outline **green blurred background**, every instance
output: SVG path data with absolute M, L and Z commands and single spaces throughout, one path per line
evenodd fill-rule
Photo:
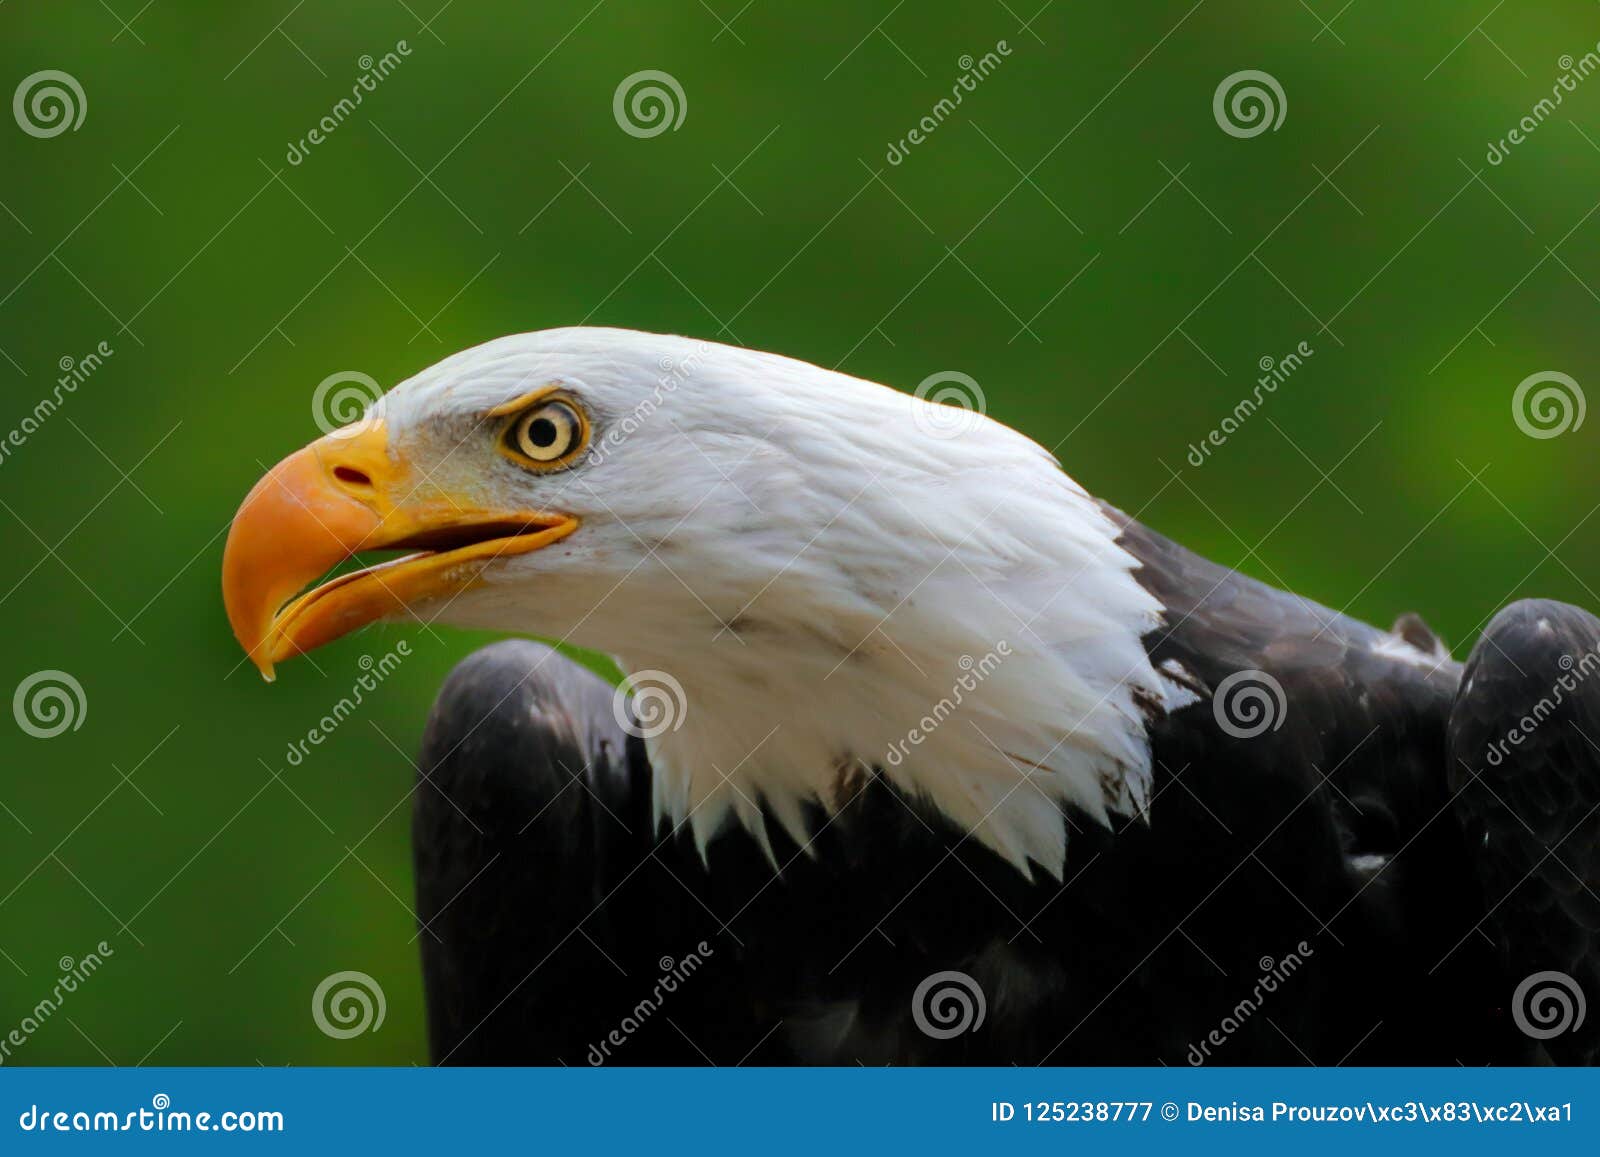
M 904 388 L 946 369 L 976 378 L 992 414 L 1052 447 L 1083 485 L 1216 559 L 1380 623 L 1417 609 L 1463 653 L 1483 621 L 1509 598 L 1537 593 L 1597 606 L 1594 426 L 1535 440 L 1512 422 L 1512 391 L 1540 370 L 1600 382 L 1600 77 L 1583 81 L 1497 166 L 1485 155 L 1600 37 L 1600 8 L 1578 0 L 1476 7 L 1447 3 L 1137 3 L 1101 10 L 1035 0 L 624 3 L 344 0 L 339 3 L 15 2 L 0 7 L 0 79 L 6 93 L 43 68 L 70 72 L 88 100 L 81 127 L 44 140 L 0 117 L 0 437 L 54 391 L 59 365 L 107 343 L 113 354 L 0 467 L 0 693 L 42 668 L 69 671 L 85 689 L 82 726 L 46 740 L 0 726 L 0 1037 L 52 991 L 59 965 L 105 940 L 116 953 L 6 1063 L 406 1063 L 426 1060 L 408 856 L 410 760 L 435 688 L 481 637 L 400 627 L 368 629 L 265 684 L 240 662 L 217 596 L 222 535 L 236 503 L 267 464 L 316 435 L 310 395 L 330 373 L 359 370 L 389 386 L 456 349 L 509 332 L 585 322 L 674 331 L 784 352 Z M 319 1032 L 308 1006 L 320 979 L 348 968 L 376 977 L 388 999 L 383 1028 L 346 1041 Z M 1212 113 L 1216 86 L 1243 68 L 1270 72 L 1288 99 L 1282 126 L 1248 139 L 1223 133 Z M 682 125 L 646 140 L 621 131 L 612 98 L 623 78 L 646 68 L 671 73 L 687 98 Z M 402 638 L 414 653 L 328 742 L 291 767 L 285 749 Z M 1315 354 L 1201 467 L 1186 459 L 1275 359 L 1306 342 Z M 399 40 L 410 54 L 300 165 L 285 154 Z M 885 155 L 1000 40 L 1011 54 L 900 164 Z

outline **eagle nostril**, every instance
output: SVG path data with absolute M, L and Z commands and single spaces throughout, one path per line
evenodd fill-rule
M 371 489 L 373 485 L 369 475 L 358 469 L 348 466 L 340 465 L 333 468 L 333 475 L 339 480 L 350 486 Z

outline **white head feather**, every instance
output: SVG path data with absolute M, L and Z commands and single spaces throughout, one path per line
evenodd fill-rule
M 1096 816 L 1143 813 L 1152 780 L 1145 714 L 1182 705 L 1184 692 L 1153 668 L 1139 640 L 1157 625 L 1163 608 L 1134 578 L 1135 560 L 1117 544 L 1114 524 L 1041 446 L 974 412 L 952 426 L 950 410 L 885 387 L 780 356 L 689 339 L 612 329 L 571 328 L 507 337 L 454 355 L 396 387 L 377 404 L 394 446 L 441 488 L 499 508 L 556 510 L 581 517 L 582 528 L 559 544 L 494 564 L 481 585 L 434 611 L 443 622 L 551 637 L 607 653 L 646 683 L 663 671 L 682 693 L 648 737 L 658 813 L 690 825 L 702 847 L 733 816 L 763 839 L 763 805 L 805 845 L 804 803 L 839 806 L 851 780 L 873 767 L 1024 870 L 1031 860 L 1060 877 L 1066 853 L 1062 803 Z M 482 413 L 547 383 L 560 383 L 591 416 L 591 454 L 569 470 L 543 476 L 520 471 L 486 444 Z

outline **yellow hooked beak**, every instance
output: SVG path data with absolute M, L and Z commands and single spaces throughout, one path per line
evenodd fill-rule
M 250 491 L 233 520 L 222 560 L 223 601 L 235 636 L 266 679 L 271 681 L 275 663 L 314 649 L 378 619 L 399 613 L 413 604 L 452 595 L 476 584 L 485 568 L 496 559 L 532 552 L 568 536 L 579 524 L 575 517 L 541 512 L 484 510 L 455 501 L 432 485 L 419 486 L 409 465 L 391 452 L 385 423 L 371 422 L 321 438 L 275 465 Z M 406 556 L 333 578 L 300 595 L 301 589 L 359 551 L 414 550 Z

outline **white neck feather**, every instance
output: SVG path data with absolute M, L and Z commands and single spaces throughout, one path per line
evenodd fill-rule
M 959 437 L 943 437 L 950 419 L 919 399 L 846 378 L 856 414 L 867 397 L 873 410 L 848 430 L 798 434 L 813 469 L 794 471 L 786 454 L 763 451 L 724 468 L 744 510 L 728 516 L 750 528 L 724 540 L 715 580 L 663 575 L 650 612 L 659 632 L 634 623 L 613 648 L 641 691 L 665 671 L 683 687 L 682 711 L 647 741 L 654 762 L 656 814 L 690 826 L 701 848 L 733 817 L 764 841 L 763 807 L 803 846 L 810 840 L 800 805 L 816 800 L 831 814 L 874 767 L 907 795 L 923 800 L 1028 874 L 1030 860 L 1060 878 L 1067 844 L 1062 804 L 1096 817 L 1144 815 L 1152 790 L 1147 718 L 1193 701 L 1194 696 L 1153 668 L 1140 639 L 1160 624 L 1162 606 L 1135 579 L 1136 560 L 1116 544 L 1117 529 L 1100 507 L 1040 447 L 1000 424 L 970 414 Z M 684 558 L 697 557 L 699 527 L 692 521 L 672 534 Z M 777 510 L 797 517 L 793 534 L 770 533 Z

